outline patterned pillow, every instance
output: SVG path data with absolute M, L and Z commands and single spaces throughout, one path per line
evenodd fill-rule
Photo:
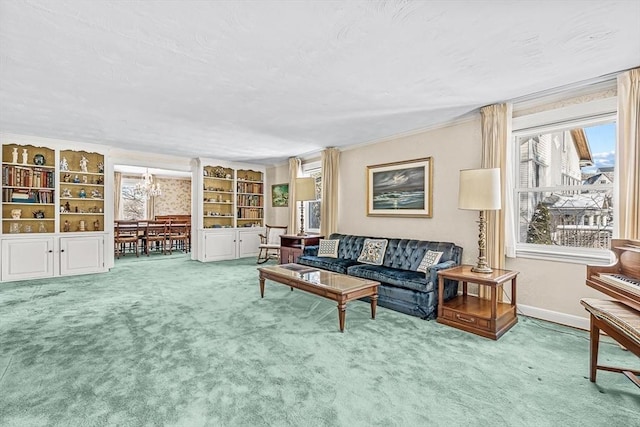
M 416 271 L 427 273 L 427 269 L 431 266 L 437 264 L 444 252 L 440 252 L 428 250 L 422 260 Z
M 386 249 L 388 242 L 386 239 L 365 239 L 364 243 L 363 248 L 360 255 L 357 260 L 359 262 L 375 265 L 382 265 Z
M 319 243 L 319 247 L 317 256 L 322 257 L 337 258 L 338 256 L 339 239 L 330 240 L 328 239 L 320 239 Z

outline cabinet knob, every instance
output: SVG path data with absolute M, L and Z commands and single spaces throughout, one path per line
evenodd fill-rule
M 62 248 L 60 252 L 65 252 L 64 248 L 63 250 Z
M 48 253 L 52 253 L 54 251 L 52 250 L 48 250 Z

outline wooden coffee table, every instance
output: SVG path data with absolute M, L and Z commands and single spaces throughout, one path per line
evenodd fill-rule
M 342 333 L 345 327 L 346 302 L 364 297 L 370 297 L 372 319 L 375 319 L 378 294 L 379 282 L 371 280 L 363 279 L 297 264 L 283 264 L 258 268 L 261 298 L 264 298 L 265 279 L 284 284 L 293 288 L 299 289 L 310 293 L 330 299 L 338 303 L 339 327 Z

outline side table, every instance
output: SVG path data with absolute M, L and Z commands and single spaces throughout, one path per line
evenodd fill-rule
M 295 263 L 297 259 L 303 252 L 305 246 L 309 246 L 318 245 L 320 239 L 324 238 L 324 236 L 318 235 L 307 235 L 303 236 L 291 235 L 280 235 L 280 264 Z
M 494 269 L 492 273 L 476 273 L 471 271 L 472 265 L 462 265 L 450 269 L 446 269 L 438 272 L 438 288 L 439 294 L 437 322 L 458 328 L 478 335 L 496 340 L 517 323 L 516 308 L 516 279 L 519 272 L 500 269 Z M 443 291 L 445 278 L 462 282 L 463 293 L 448 301 L 443 301 Z M 491 291 L 491 299 L 485 299 L 467 294 L 467 283 L 475 283 L 481 286 L 489 286 Z M 511 303 L 498 302 L 498 291 L 502 291 L 503 284 L 511 280 Z

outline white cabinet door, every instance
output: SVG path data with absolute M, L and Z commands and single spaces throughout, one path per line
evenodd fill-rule
M 106 271 L 104 264 L 104 236 L 100 235 L 98 236 L 64 237 L 60 237 L 60 274 L 65 275 L 95 273 Z
M 258 249 L 260 242 L 260 234 L 264 234 L 265 230 L 263 228 L 259 228 L 255 228 L 243 229 L 238 230 L 238 255 L 240 258 L 247 257 L 257 257 L 259 249 Z
M 236 231 L 232 229 L 227 230 L 218 230 L 204 233 L 204 254 L 203 261 L 212 261 L 236 258 Z
M 53 265 L 54 253 L 54 240 L 51 236 L 50 238 L 28 238 L 6 239 L 2 240 L 2 281 L 33 279 L 48 277 L 52 277 L 54 273 Z

